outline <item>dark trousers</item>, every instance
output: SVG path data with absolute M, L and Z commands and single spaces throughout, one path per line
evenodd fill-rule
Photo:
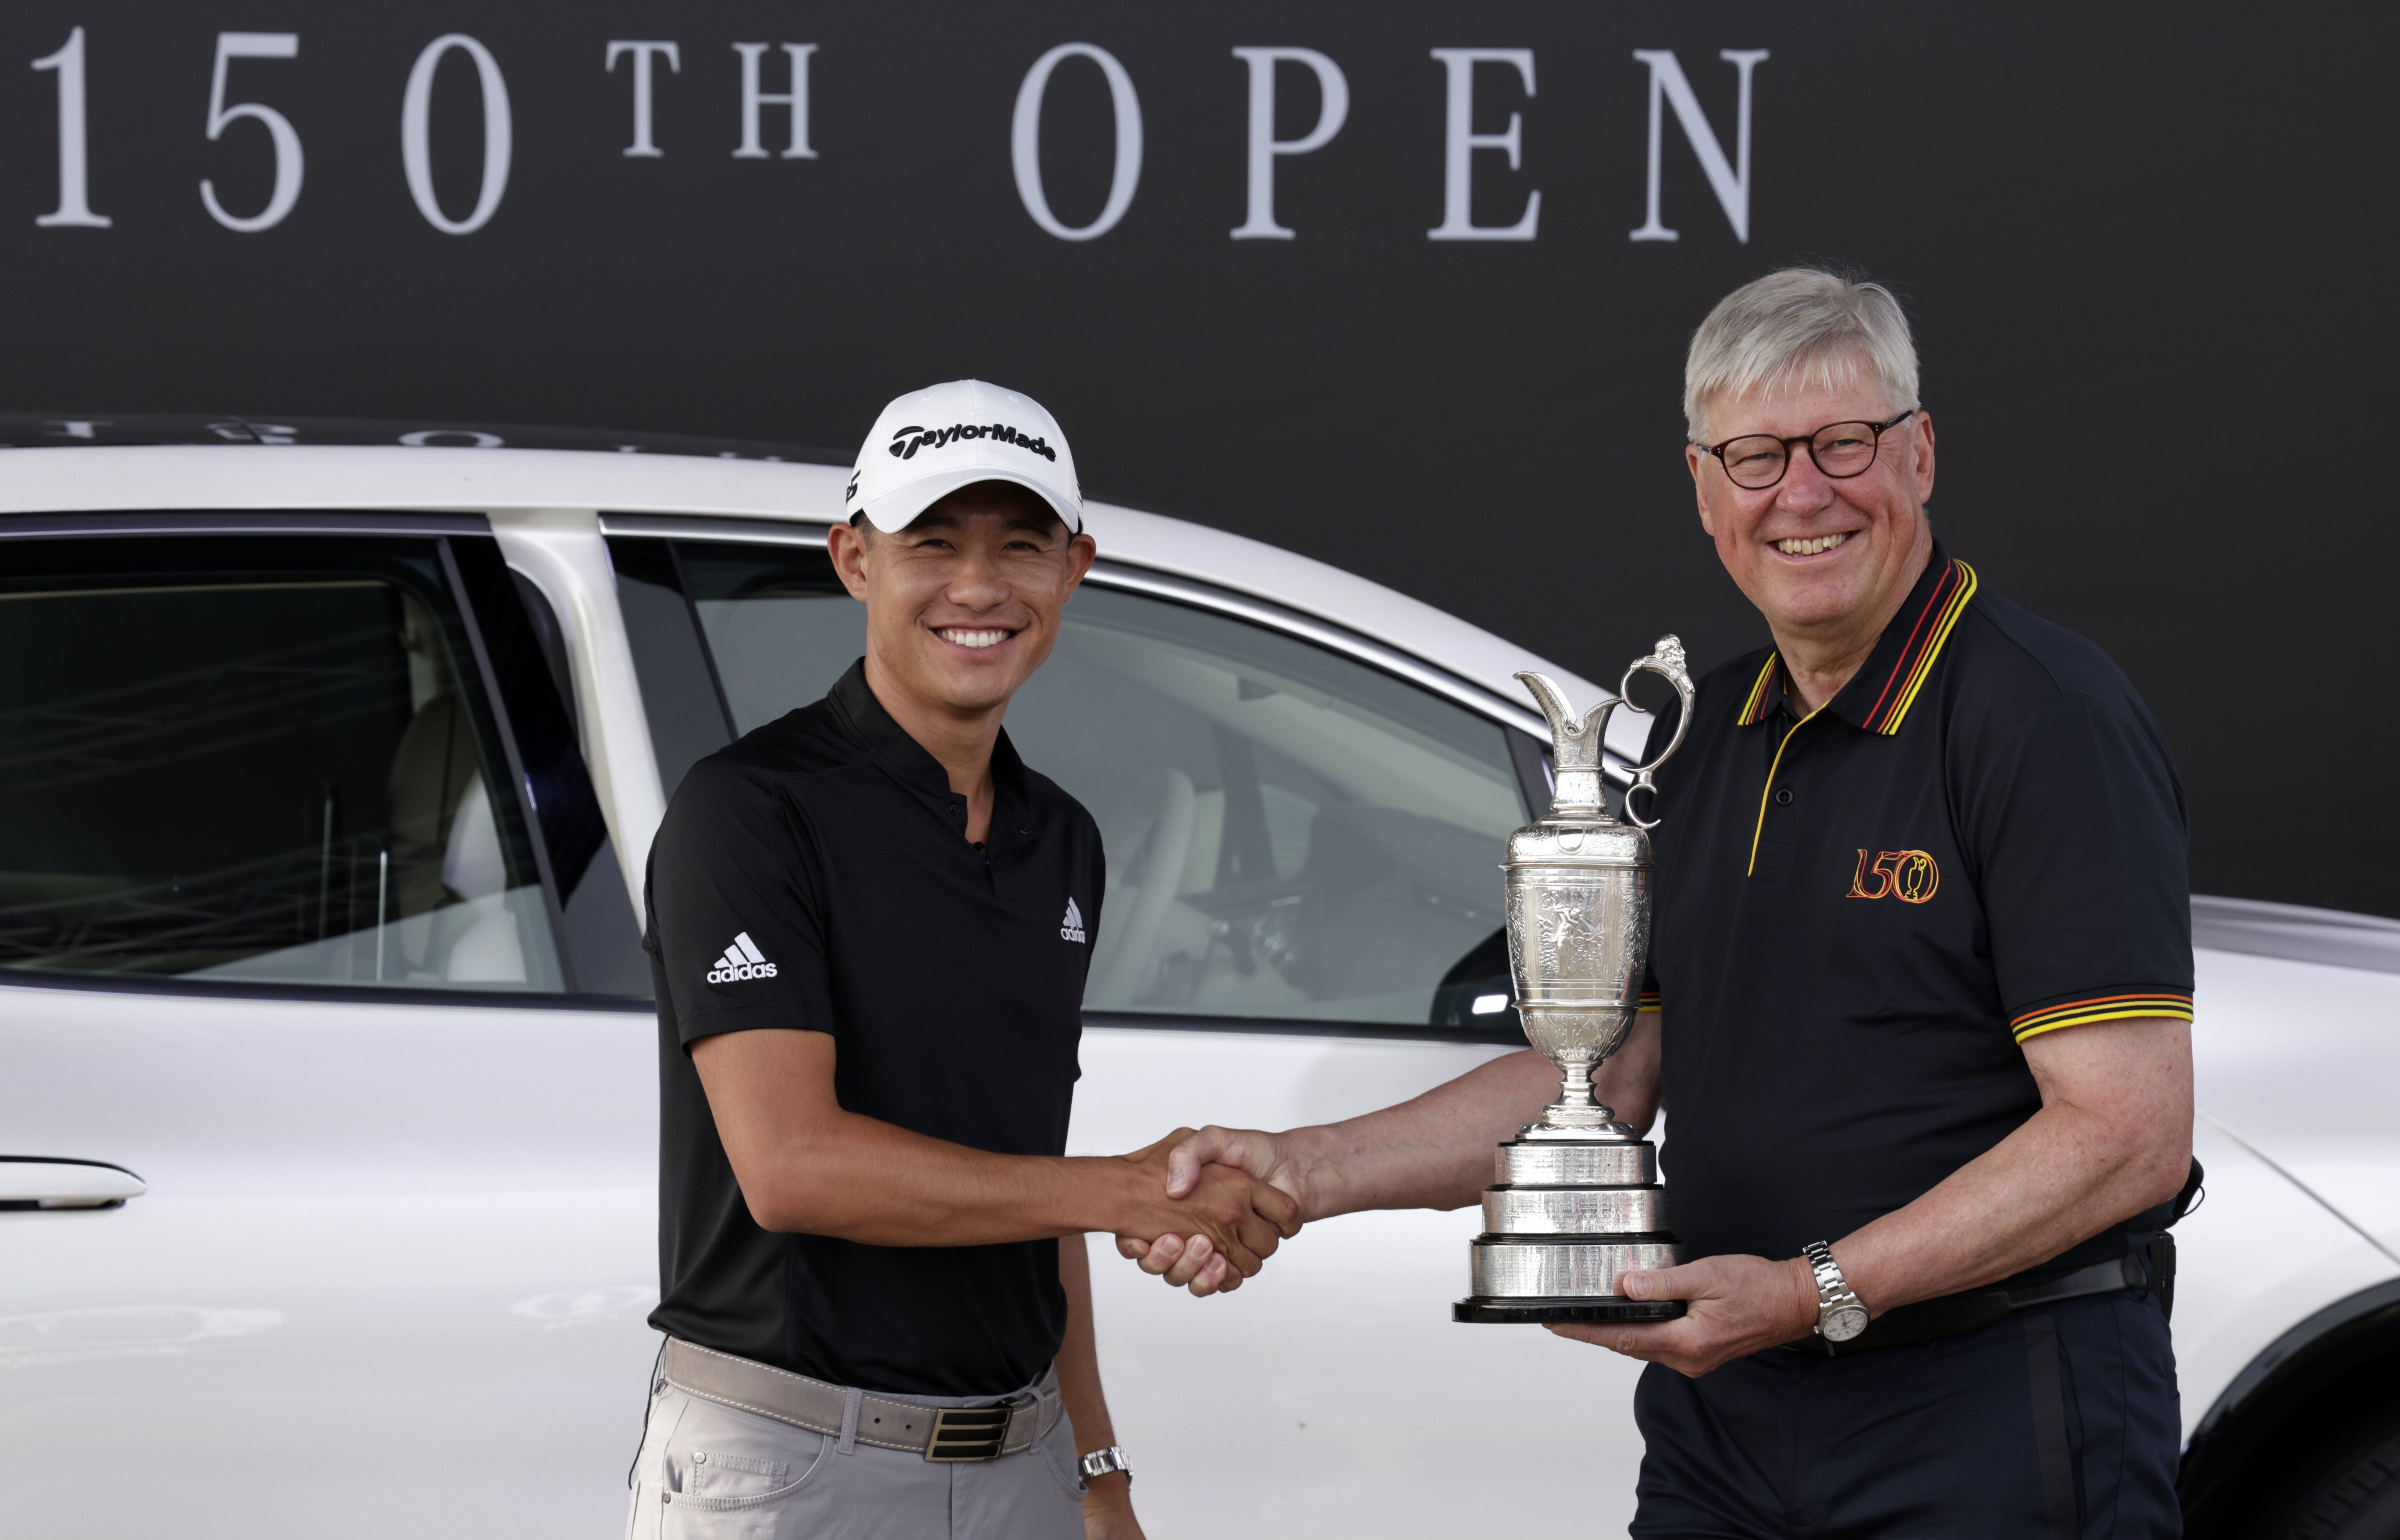
M 2175 1484 L 2180 1441 L 2178 1399 L 2169 1330 L 2156 1301 L 2130 1290 L 2025 1310 L 1960 1337 L 1831 1358 L 1774 1349 L 1732 1362 L 1696 1381 L 1653 1364 L 1639 1382 L 1634 1412 L 1646 1442 L 1632 1540 L 2177 1540 L 2182 1528 Z

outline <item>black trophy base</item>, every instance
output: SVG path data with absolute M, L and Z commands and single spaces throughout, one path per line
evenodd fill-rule
M 1652 1322 L 1682 1317 L 1687 1311 L 1683 1301 L 1643 1302 L 1621 1298 L 1493 1297 L 1476 1296 L 1453 1304 L 1454 1323 L 1507 1324 Z

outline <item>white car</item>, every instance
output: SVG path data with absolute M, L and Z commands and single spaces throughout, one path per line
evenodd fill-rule
M 846 470 L 715 446 L 525 448 L 505 430 L 10 420 L 0 466 L 0 1534 L 33 1536 L 597 1536 L 620 1528 L 655 1338 L 656 1028 L 634 924 L 644 854 L 668 793 L 693 759 L 823 691 L 857 652 L 862 625 L 823 555 Z M 1511 675 L 1538 667 L 1589 703 L 1600 687 L 1424 605 L 1308 559 L 1177 520 L 1095 505 L 1101 560 L 1008 727 L 1028 759 L 1086 801 L 1107 833 L 1112 884 L 1093 974 L 1071 1148 L 1116 1152 L 1203 1120 L 1276 1127 L 1350 1115 L 1412 1095 L 1519 1044 L 1497 934 L 1501 837 L 1546 804 L 1543 729 Z M 1236 1295 L 1194 1302 L 1099 1252 L 1095 1305 L 1108 1388 L 1152 1534 L 1449 1536 L 1490 1533 L 1498 1510 L 1572 1517 L 1574 1533 L 1622 1533 L 1641 1450 L 1628 1405 L 1637 1365 L 1531 1329 L 1457 1326 L 1473 1210 L 1355 1215 L 1311 1228 Z M 2194 1535 L 2270 1536 L 2293 1505 L 2350 1505 L 2343 1540 L 2400 1533 L 2371 1456 L 2400 1421 L 2400 925 L 2202 900 L 2199 1029 L 2204 1204 L 2184 1225 L 2176 1314 Z

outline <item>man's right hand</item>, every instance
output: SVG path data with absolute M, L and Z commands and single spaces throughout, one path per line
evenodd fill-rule
M 1278 1133 L 1209 1126 L 1195 1134 L 1170 1136 L 1166 1190 L 1170 1195 L 1193 1192 L 1215 1172 L 1235 1168 L 1295 1200 L 1298 1219 L 1309 1221 L 1363 1209 L 1425 1207 L 1449 1210 L 1473 1204 L 1491 1178 L 1493 1149 L 1558 1092 L 1557 1070 L 1537 1053 L 1527 1051 L 1499 1056 L 1407 1102 L 1337 1124 L 1297 1127 Z M 1249 1269 L 1231 1266 L 1206 1232 L 1164 1226 L 1149 1231 L 1117 1230 L 1119 1251 L 1153 1274 L 1202 1295 L 1237 1287 Z M 1639 1016 L 1628 1044 L 1612 1060 L 1606 1091 L 1645 1128 L 1657 1105 L 1658 1015 Z
M 1147 1148 L 1121 1157 L 1140 1169 L 1139 1196 L 1124 1236 L 1145 1235 L 1173 1241 L 1178 1261 L 1196 1249 L 1199 1255 L 1189 1270 L 1194 1277 L 1205 1267 L 1215 1280 L 1212 1289 L 1237 1287 L 1240 1279 L 1256 1274 L 1283 1239 L 1298 1233 L 1302 1222 L 1301 1206 L 1291 1192 L 1268 1177 L 1245 1170 L 1238 1160 L 1212 1160 L 1193 1152 L 1216 1147 L 1209 1137 L 1229 1132 L 1213 1128 L 1197 1133 L 1183 1127 Z M 1145 1260 L 1145 1269 L 1165 1274 L 1168 1265 L 1152 1266 Z
M 1209 1125 L 1195 1134 L 1184 1129 L 1140 1154 L 1146 1156 L 1167 1145 L 1166 1192 L 1171 1199 L 1196 1193 L 1224 1172 L 1244 1172 L 1295 1205 L 1293 1233 L 1308 1214 L 1304 1172 L 1282 1135 Z M 1229 1257 L 1206 1231 L 1182 1230 L 1141 1235 L 1129 1233 L 1118 1235 L 1119 1252 L 1172 1287 L 1185 1287 L 1197 1298 L 1235 1288 L 1258 1268 L 1242 1266 L 1240 1257 Z

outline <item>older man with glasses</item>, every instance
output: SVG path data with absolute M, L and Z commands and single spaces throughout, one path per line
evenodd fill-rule
M 1936 448 L 1906 319 L 1884 287 L 1791 268 L 1728 294 L 1694 335 L 1685 373 L 1686 449 L 1701 525 L 1773 640 L 1702 679 L 1686 743 L 1658 778 L 1655 938 L 1643 1016 L 1593 1090 L 1639 1130 L 1671 1107 L 1663 1164 L 1688 1262 L 1622 1279 L 1633 1298 L 1689 1302 L 1672 1322 L 1549 1329 L 1647 1361 L 1634 1407 L 1646 1441 L 1634 1537 L 2155 1537 L 2179 1534 L 2170 1226 L 2194 1192 L 2189 1028 L 2192 990 L 2184 805 L 2163 736 L 2130 683 L 2097 647 L 2001 599 L 1936 538 L 1929 513 Z M 1209 1160 L 1236 1164 L 1290 1192 L 1310 1221 L 1359 1208 L 1466 1206 L 1490 1179 L 1492 1151 L 1556 1090 L 1548 1061 L 1527 1052 L 1350 1123 L 1270 1134 L 1209 1128 L 1175 1152 L 1170 1192 Z M 1204 1241 L 1123 1239 L 1149 1270 L 1207 1291 L 1221 1275 Z

